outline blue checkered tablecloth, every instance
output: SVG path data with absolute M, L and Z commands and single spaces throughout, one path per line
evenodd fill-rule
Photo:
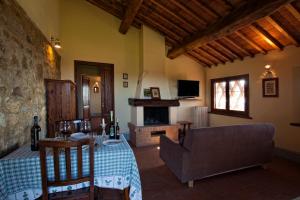
M 101 145 L 101 146 L 95 149 L 95 160 L 94 165 L 95 185 L 104 188 L 109 188 L 122 189 L 130 187 L 129 195 L 131 200 L 141 200 L 142 198 L 141 185 L 139 173 L 134 155 L 124 136 L 121 136 L 122 143 L 110 146 Z M 37 198 L 42 194 L 40 165 L 39 152 L 32 152 L 29 145 L 25 145 L 0 160 L 0 200 L 12 199 L 15 200 L 29 200 Z M 77 189 L 88 186 L 88 182 L 84 183 L 62 187 L 49 188 L 49 193 Z M 53 162 L 53 158 L 50 153 L 47 157 L 48 178 L 54 178 Z M 88 148 L 83 151 L 83 174 L 89 174 L 88 157 Z M 64 159 L 62 155 L 60 158 L 60 168 L 63 179 L 65 176 Z M 72 159 L 72 172 L 77 172 L 76 159 Z M 75 152 L 72 156 L 76 157 Z M 76 176 L 76 174 L 72 174 L 72 176 Z

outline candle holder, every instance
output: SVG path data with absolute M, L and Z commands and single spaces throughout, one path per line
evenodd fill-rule
M 106 133 L 105 129 L 106 125 L 104 121 L 101 125 L 102 129 L 102 135 L 101 135 L 103 140 L 107 139 L 106 138 Z

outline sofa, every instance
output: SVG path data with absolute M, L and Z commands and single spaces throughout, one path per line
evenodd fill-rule
M 270 124 L 253 124 L 249 125 L 237 125 L 217 127 L 211 127 L 189 130 L 185 136 L 183 144 L 181 145 L 176 141 L 172 140 L 165 136 L 160 136 L 160 156 L 167 166 L 183 184 L 184 183 L 188 182 L 189 187 L 193 187 L 193 181 L 224 173 L 260 165 L 263 165 L 271 161 L 274 144 L 273 140 L 275 132 L 274 126 Z

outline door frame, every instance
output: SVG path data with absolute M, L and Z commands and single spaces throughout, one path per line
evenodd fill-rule
M 111 73 L 112 97 L 112 104 L 114 115 L 115 113 L 115 103 L 114 86 L 114 64 L 110 63 L 106 63 L 94 62 L 78 60 L 74 60 L 74 81 L 76 85 L 76 92 L 79 88 L 78 87 L 77 80 L 78 72 L 78 68 L 82 65 L 86 65 L 90 66 L 97 67 L 101 70 L 99 71 L 104 71 L 107 66 L 107 65 L 111 65 Z M 77 100 L 76 102 L 76 115 L 77 119 L 79 115 L 78 105 L 78 101 Z M 78 97 L 78 93 L 77 91 L 76 93 L 76 101 L 77 99 Z M 103 114 L 101 111 L 101 115 L 103 118 Z

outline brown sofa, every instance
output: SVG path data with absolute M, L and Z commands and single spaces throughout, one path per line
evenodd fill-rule
M 196 180 L 211 176 L 258 165 L 262 165 L 271 161 L 274 145 L 273 141 L 275 129 L 272 124 L 253 124 L 251 125 L 238 125 L 218 127 L 214 127 L 195 129 L 190 130 L 186 135 L 182 146 L 176 142 L 171 140 L 165 136 L 161 136 L 160 141 L 160 156 L 166 164 L 182 183 L 188 182 L 191 188 L 193 185 L 193 180 Z

